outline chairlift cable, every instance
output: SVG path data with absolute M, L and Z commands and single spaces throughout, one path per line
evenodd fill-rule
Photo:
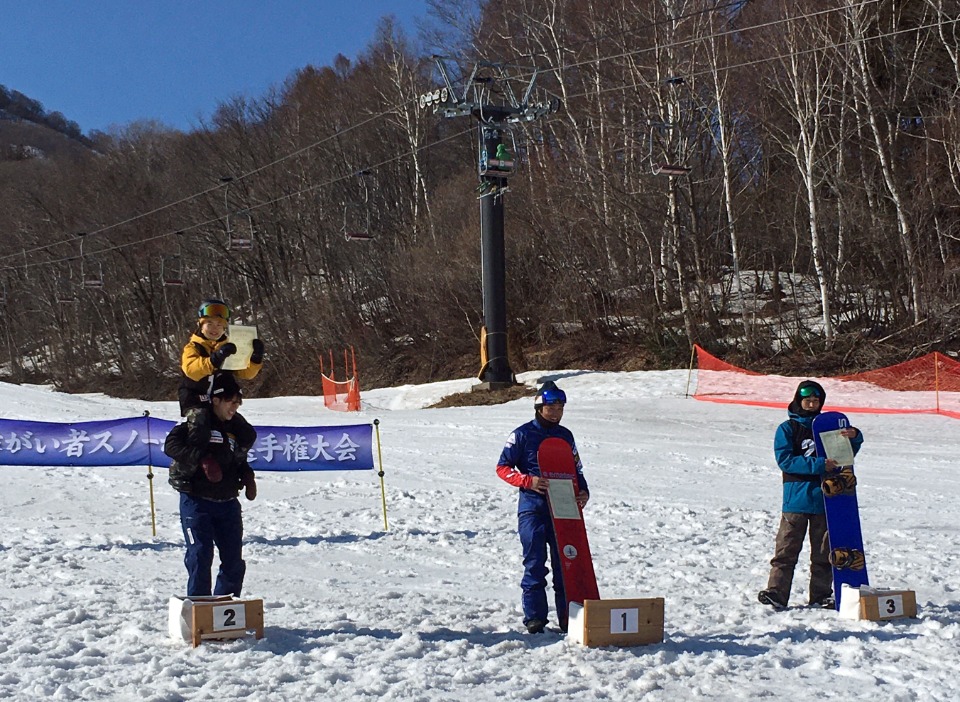
M 864 0 L 855 8 L 843 6 L 772 20 L 754 25 L 749 25 L 711 34 L 616 54 L 597 57 L 574 63 L 563 63 L 558 66 L 547 65 L 539 68 L 540 72 L 565 70 L 616 59 L 683 47 L 690 44 L 696 44 L 733 35 L 740 35 L 756 29 L 764 29 L 794 21 L 814 18 L 818 16 L 853 9 L 858 9 L 882 0 Z M 548 57 L 551 53 L 571 52 L 578 48 L 610 38 L 632 34 L 667 24 L 673 24 L 679 20 L 686 19 L 743 3 L 734 1 L 728 5 L 697 11 L 689 14 L 652 22 L 633 30 L 627 30 L 621 33 L 589 40 L 573 46 L 559 45 L 547 51 L 525 55 L 530 57 L 543 56 Z M 534 73 L 515 75 L 516 80 L 532 77 Z
M 800 15 L 718 33 L 713 35 L 647 48 L 615 55 L 596 58 L 578 63 L 562 64 L 557 67 L 548 67 L 547 70 L 556 70 L 574 68 L 584 65 L 653 51 L 679 47 L 691 43 L 734 34 L 741 34 L 752 29 L 763 28 L 795 20 L 810 18 L 823 14 L 848 9 L 840 7 Z M 345 128 L 261 166 L 233 177 L 233 181 L 242 180 L 273 166 L 295 157 L 374 121 L 393 114 L 398 106 L 394 105 L 387 109 L 360 122 Z M 193 194 L 114 223 L 87 233 L 89 235 L 97 235 L 174 207 L 187 203 L 226 187 L 229 183 L 221 183 Z M 692 13 L 650 23 L 636 30 L 629 30 L 626 34 L 637 32 L 666 23 L 689 18 L 699 15 L 735 6 L 739 3 L 735 1 L 728 4 L 696 11 Z M 75 241 L 75 238 L 23 250 L 22 254 L 33 253 Z M 12 256 L 18 256 L 21 252 L 0 256 L 0 262 Z M 881 0 L 864 0 L 858 7 L 877 2 Z M 572 48 L 560 45 L 555 48 L 556 51 L 572 50 Z M 605 37 L 600 37 L 584 43 L 584 45 L 598 41 Z M 579 97 L 584 96 L 575 94 L 568 97 Z M 939 26 L 946 23 L 939 23 L 931 26 Z M 535 57 L 540 54 L 530 54 Z M 151 240 L 147 239 L 136 243 Z M 517 79 L 525 77 L 521 75 Z
M 93 252 L 92 255 L 102 254 L 120 250 L 165 238 L 174 235 L 179 232 L 186 232 L 202 228 L 222 221 L 222 216 L 218 216 L 179 229 L 178 232 L 167 232 L 140 239 L 136 241 L 106 247 Z M 375 170 L 419 152 L 447 142 L 472 132 L 472 127 L 453 133 L 434 142 L 406 150 L 402 153 L 383 160 L 369 166 L 367 170 Z M 311 185 L 301 189 L 249 207 L 250 211 L 267 207 L 321 188 L 327 187 L 352 176 L 344 176 L 331 179 L 318 184 Z M 33 268 L 77 260 L 78 256 L 72 255 L 66 257 L 39 262 L 25 263 L 17 268 Z M 41 247 L 43 249 L 73 241 L 69 240 Z M 14 267 L 1 267 L 0 272 L 7 270 L 14 270 Z M 0 261 L 5 257 L 0 256 Z
M 564 64 L 546 70 L 560 70 L 671 48 L 748 31 L 849 9 L 844 6 L 790 17 L 687 40 L 592 59 L 578 63 Z M 727 71 L 837 48 L 861 41 L 873 41 L 912 32 L 951 25 L 960 22 L 958 18 L 849 40 L 707 70 L 690 72 L 691 77 L 718 71 Z M 234 180 L 241 180 L 310 150 L 372 122 L 392 114 L 397 105 L 386 110 L 254 169 L 234 177 Z M 199 198 L 227 185 L 220 184 L 87 233 L 88 236 L 102 233 Z M 332 179 L 253 206 L 247 209 L 258 209 L 338 182 L 350 176 L 345 176 Z M 459 132 L 432 143 L 415 148 L 380 162 L 368 168 L 377 168 L 462 135 L 465 132 Z M 21 256 L 76 242 L 79 237 L 64 240 L 0 256 L 0 261 L 16 256 Z M 174 232 L 168 232 L 143 239 L 101 249 L 93 253 L 105 253 L 171 236 Z M 24 268 L 54 264 L 75 259 L 75 257 L 66 257 L 36 263 L 24 264 Z M 182 232 L 199 228 L 219 221 L 222 216 L 177 230 Z M 631 87 L 631 82 L 598 90 L 602 93 Z M 575 98 L 598 94 L 596 90 L 567 96 Z M 864 0 L 858 7 L 878 2 L 880 0 Z M 712 8 L 688 15 L 692 16 L 716 9 Z M 659 21 L 649 26 L 656 26 L 672 19 Z M 13 270 L 8 265 L 0 271 Z M 568 47 L 559 46 L 555 49 L 561 51 Z

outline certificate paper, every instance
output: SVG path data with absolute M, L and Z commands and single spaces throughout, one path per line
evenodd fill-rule
M 849 439 L 841 435 L 841 430 L 833 430 L 835 431 L 821 432 L 820 436 L 827 458 L 835 460 L 839 466 L 850 466 L 854 464 L 854 455 L 851 444 Z
M 572 480 L 560 479 L 550 479 L 548 485 L 548 492 L 551 508 L 555 519 L 572 519 L 581 520 L 581 515 L 576 500 L 574 488 Z
M 224 370 L 234 371 L 246 369 L 250 364 L 250 360 L 253 352 L 252 341 L 258 337 L 256 326 L 250 326 L 230 325 L 228 329 L 228 337 L 230 342 L 234 343 L 237 347 L 237 353 L 227 357 L 221 368 Z

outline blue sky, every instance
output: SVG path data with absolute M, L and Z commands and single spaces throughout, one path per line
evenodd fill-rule
M 217 104 L 239 94 L 258 98 L 305 64 L 329 65 L 339 52 L 352 59 L 372 41 L 378 19 L 393 14 L 411 38 L 416 36 L 418 20 L 427 19 L 427 0 L 0 0 L 0 84 L 40 101 L 48 112 L 58 111 L 79 124 L 84 133 L 149 118 L 188 131 L 213 113 Z

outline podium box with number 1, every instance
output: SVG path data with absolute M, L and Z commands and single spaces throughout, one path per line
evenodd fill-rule
M 587 646 L 633 646 L 663 642 L 664 634 L 664 598 L 659 598 L 587 600 L 582 604 L 570 602 L 568 630 L 571 639 Z
M 257 639 L 263 638 L 263 601 L 259 599 L 246 600 L 227 596 L 181 598 L 173 596 L 169 602 L 169 632 L 172 637 L 191 642 L 195 648 L 204 640 L 224 640 L 244 637 L 252 631 Z

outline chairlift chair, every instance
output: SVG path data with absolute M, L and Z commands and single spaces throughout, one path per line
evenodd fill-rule
M 68 269 L 65 275 L 62 270 L 58 275 L 56 283 L 56 300 L 60 306 L 78 303 L 77 287 L 73 277 L 72 269 Z
M 234 178 L 230 176 L 222 176 L 219 181 L 224 184 L 224 221 L 227 238 L 227 247 L 228 251 L 240 252 L 252 250 L 255 236 L 253 218 L 249 210 L 243 210 L 233 213 L 245 219 L 245 232 L 234 229 L 229 203 L 229 187 Z
M 245 219 L 245 231 L 241 232 L 240 230 L 230 228 L 229 214 L 227 218 L 228 250 L 236 252 L 243 252 L 252 250 L 255 236 L 255 228 L 252 215 L 247 210 L 236 213 Z
M 652 172 L 655 175 L 682 176 L 689 174 L 691 172 L 691 168 L 675 164 L 667 163 L 659 163 L 655 164 L 652 164 Z
M 88 261 L 81 259 L 81 286 L 87 290 L 102 290 L 104 286 L 102 264 L 98 261 Z
M 344 221 L 342 230 L 347 241 L 370 241 L 376 237 L 372 227 L 371 202 L 371 192 L 375 187 L 375 179 L 371 171 L 364 170 L 357 173 L 357 177 L 363 194 L 363 201 L 359 204 L 348 202 L 344 203 Z
M 184 286 L 183 266 L 180 254 L 170 254 L 161 257 L 161 277 L 162 285 L 168 287 L 180 287 Z
M 649 140 L 649 150 L 648 157 L 651 169 L 652 175 L 683 176 L 689 174 L 692 169 L 680 164 L 667 161 L 654 161 L 654 130 L 672 130 L 675 126 L 669 123 L 653 122 L 649 122 L 650 127 Z
M 490 155 L 481 139 L 479 159 L 479 172 L 481 176 L 507 177 L 515 173 L 517 146 L 515 135 L 511 130 L 505 130 L 505 133 L 509 134 L 512 151 L 501 141 L 498 145 L 495 153 Z
M 342 230 L 347 241 L 367 241 L 371 240 L 375 237 L 371 231 L 371 216 L 369 208 L 366 204 L 362 207 L 348 202 L 344 207 L 344 221 Z
M 84 289 L 89 290 L 103 290 L 104 284 L 102 266 L 101 262 L 96 260 L 88 260 L 83 251 L 85 239 L 87 232 L 79 232 L 77 235 L 80 241 L 80 265 L 79 286 Z M 72 282 L 72 268 L 70 272 L 71 286 L 75 291 L 76 287 Z
M 184 274 L 182 238 L 185 232 L 181 231 L 176 231 L 176 253 L 162 255 L 160 263 L 160 275 L 163 287 L 181 287 L 185 285 Z

